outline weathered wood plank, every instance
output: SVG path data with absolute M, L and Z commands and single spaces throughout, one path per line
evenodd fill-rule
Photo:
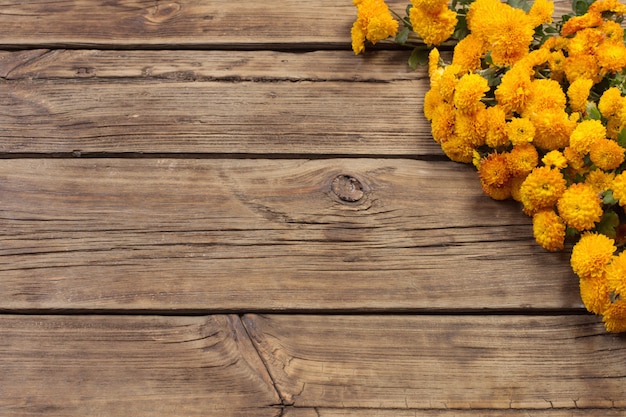
M 510 409 L 490 410 L 481 409 L 463 410 L 443 410 L 409 409 L 405 410 L 399 409 L 395 409 L 391 410 L 387 409 L 365 408 L 352 409 L 346 408 L 311 408 L 287 407 L 283 417 L 623 417 L 625 411 L 621 410 L 599 409 L 584 409 L 540 410 L 534 409 L 514 410 Z
M 71 79 L 98 78 L 127 80 L 132 79 L 186 80 L 263 81 L 381 81 L 413 80 L 426 78 L 426 66 L 421 66 L 412 71 L 407 63 L 411 50 L 389 51 L 382 50 L 355 57 L 351 51 L 318 51 L 306 52 L 250 51 L 140 50 L 60 50 L 36 49 L 16 51 L 0 51 L 0 77 L 9 80 L 58 78 Z M 450 58 L 449 54 L 442 52 L 443 57 Z
M 268 0 L 263 2 L 215 0 L 181 0 L 169 2 L 157 2 L 144 0 L 102 1 L 79 0 L 64 1 L 32 0 L 28 2 L 0 2 L 0 26 L 2 30 L 2 44 L 9 47 L 55 46 L 92 47 L 147 47 L 181 46 L 200 48 L 222 48 L 236 46 L 250 48 L 292 46 L 314 48 L 350 48 L 350 28 L 356 15 L 352 1 L 319 0 L 315 2 L 307 2 L 299 0 Z M 396 12 L 402 13 L 409 2 L 396 0 L 388 2 Z M 569 2 L 559 0 L 556 14 L 570 10 Z
M 120 82 L 94 81 L 60 81 L 41 80 L 4 83 L 4 94 L 0 95 L 0 126 L 0 152 L 50 153 L 79 151 L 83 152 L 216 153 L 288 154 L 421 155 L 443 155 L 430 134 L 430 128 L 422 113 L 422 97 L 427 85 L 427 80 L 408 80 L 389 83 L 317 82 L 216 82 L 182 82 L 157 80 Z
M 568 409 L 603 408 L 626 413 L 626 346 L 624 337 L 608 335 L 593 317 L 585 316 L 264 316 L 246 315 L 244 322 L 263 358 L 284 401 L 297 407 L 399 409 Z M 335 410 L 336 415 L 342 415 L 341 410 Z
M 49 416 L 152 416 L 276 416 L 279 412 L 271 407 L 278 399 L 266 371 L 237 316 L 186 317 L 78 316 L 19 316 L 1 315 L 0 320 L 0 414 L 8 417 L 44 415 Z
M 292 309 L 369 310 L 442 309 L 581 308 L 576 280 L 570 269 L 567 254 L 547 253 L 533 241 L 530 222 L 517 205 L 496 202 L 483 195 L 474 172 L 469 167 L 451 162 L 430 162 L 394 159 L 266 160 L 119 159 L 21 159 L 0 161 L 0 309 L 232 310 L 247 311 Z

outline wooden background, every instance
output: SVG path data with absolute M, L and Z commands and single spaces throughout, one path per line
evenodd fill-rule
M 0 416 L 49 416 L 474 417 L 626 416 L 626 337 L 606 334 L 599 319 L 584 312 L 566 253 L 549 254 L 534 244 L 530 222 L 515 203 L 499 203 L 484 197 L 472 168 L 447 161 L 432 139 L 422 112 L 422 97 L 428 86 L 425 71 L 407 69 L 408 52 L 384 48 L 356 58 L 350 50 L 349 30 L 356 13 L 351 0 L 182 1 L 33 0 L 0 4 Z M 403 12 L 406 3 L 394 2 L 396 11 Z

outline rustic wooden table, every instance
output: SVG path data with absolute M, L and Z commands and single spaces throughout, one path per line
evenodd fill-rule
M 356 13 L 350 0 L 162 1 L 33 0 L 0 4 L 0 83 L 0 416 L 236 416 L 283 417 L 626 416 L 626 338 L 605 333 L 599 318 L 584 313 L 566 254 L 547 253 L 534 244 L 530 223 L 515 203 L 496 203 L 483 195 L 472 168 L 447 161 L 434 142 L 422 113 L 422 97 L 428 86 L 424 69 L 412 73 L 405 64 L 408 51 L 381 50 L 356 58 L 349 49 L 349 29 Z

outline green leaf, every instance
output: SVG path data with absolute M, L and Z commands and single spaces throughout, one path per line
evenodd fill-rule
M 619 133 L 617 137 L 617 141 L 619 145 L 625 148 L 626 148 L 626 129 L 622 129 Z
M 463 39 L 469 34 L 469 30 L 467 26 L 466 17 L 466 16 L 461 14 L 457 14 L 457 23 L 454 31 L 452 37 L 458 40 L 462 40 Z
M 614 197 L 613 195 L 613 191 L 611 190 L 607 190 L 603 192 L 602 200 L 603 204 L 611 206 L 616 204 L 617 202 Z
M 587 11 L 589 7 L 593 2 L 593 0 L 590 1 L 586 0 L 573 0 L 572 3 L 572 9 L 576 15 L 580 16 L 585 14 Z
M 616 229 L 620 222 L 617 213 L 611 210 L 605 212 L 602 218 L 598 224 L 597 223 L 596 229 L 599 233 L 603 234 L 611 238 L 615 238 L 616 234 Z
M 530 11 L 532 4 L 532 3 L 526 0 L 508 0 L 507 3 L 512 7 L 524 10 L 527 14 Z
M 408 64 L 411 69 L 416 69 L 420 65 L 428 65 L 428 59 L 429 53 L 428 49 L 424 49 L 423 47 L 417 47 L 413 49 L 408 61 Z
M 595 103 L 593 102 L 589 102 L 586 107 L 586 110 L 588 117 L 586 118 L 596 120 L 601 120 L 602 116 Z
M 410 29 L 406 26 L 396 35 L 395 42 L 401 45 L 402 45 L 406 44 L 410 31 Z

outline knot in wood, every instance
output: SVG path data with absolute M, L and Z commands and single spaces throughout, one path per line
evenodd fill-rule
M 341 200 L 347 202 L 355 202 L 360 200 L 364 196 L 363 186 L 359 180 L 349 175 L 339 175 L 333 180 L 331 188 L 334 194 Z

